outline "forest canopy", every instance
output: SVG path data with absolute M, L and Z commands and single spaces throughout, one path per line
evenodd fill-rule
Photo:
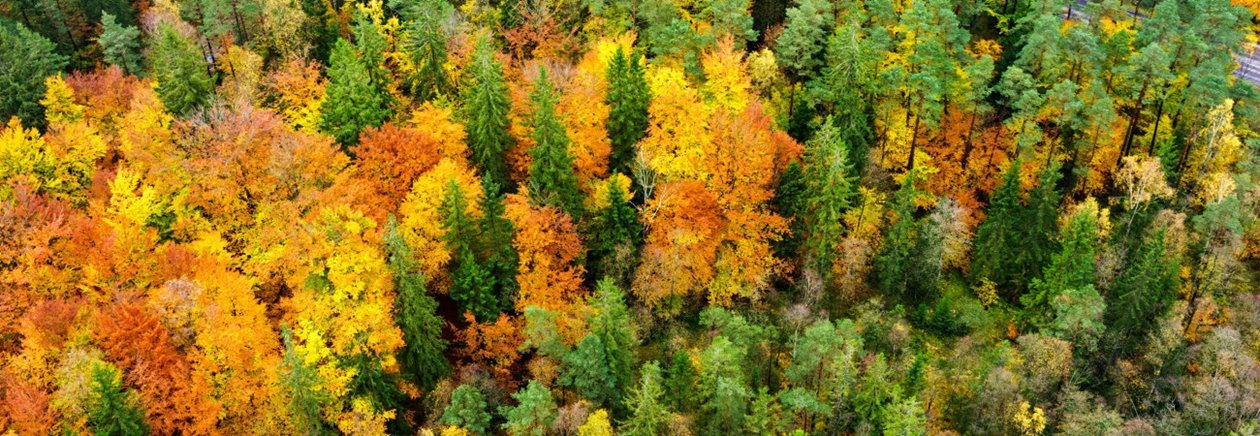
M 1041 435 L 1255 434 L 1260 431 L 1260 142 L 1259 1 L 1239 0 L 11 0 L 0 2 L 0 427 L 3 434 L 706 435 Z

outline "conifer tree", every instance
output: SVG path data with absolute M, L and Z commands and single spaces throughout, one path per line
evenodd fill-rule
M 422 0 L 406 3 L 401 12 L 404 18 L 409 19 L 409 31 L 410 39 L 408 43 L 416 70 L 412 79 L 412 92 L 419 101 L 428 101 L 450 94 L 450 82 L 445 70 L 445 65 L 448 56 L 447 43 L 447 36 L 444 29 L 446 19 L 455 11 L 449 2 L 438 0 Z
M 470 312 L 479 320 L 484 322 L 497 318 L 499 311 L 499 300 L 494 291 L 494 279 L 489 271 L 478 261 L 475 250 L 480 236 L 473 220 L 467 213 L 467 199 L 458 184 L 452 178 L 447 186 L 441 208 L 443 218 L 442 225 L 445 232 L 443 239 L 452 258 L 449 266 L 452 282 L 449 294 L 460 306 L 461 311 Z
M 643 241 L 643 229 L 638 217 L 638 212 L 626 197 L 618 184 L 618 179 L 629 183 L 627 178 L 611 177 L 606 183 L 608 205 L 593 211 L 587 226 L 587 241 L 590 270 L 593 277 L 610 278 L 623 283 L 628 279 L 627 275 L 632 270 L 624 263 L 633 262 Z
M 558 418 L 558 410 L 551 393 L 547 387 L 535 380 L 530 380 L 527 386 L 511 396 L 518 402 L 517 406 L 510 408 L 505 408 L 502 412 L 507 421 L 502 427 L 515 436 L 542 436 L 547 435 L 552 424 Z
M 39 102 L 46 92 L 45 79 L 65 66 L 68 60 L 55 52 L 56 47 L 53 42 L 19 24 L 0 20 L 0 122 L 7 123 L 11 117 L 16 116 L 28 127 L 40 127 L 44 125 L 43 108 Z
M 1161 317 L 1174 300 L 1180 285 L 1178 273 L 1180 269 L 1179 261 L 1166 253 L 1165 232 L 1161 230 L 1148 237 L 1129 258 L 1128 267 L 1107 292 L 1105 315 L 1107 337 L 1114 354 L 1125 356 L 1135 353 L 1137 347 L 1158 324 Z
M 573 168 L 573 157 L 568 150 L 570 142 L 564 127 L 559 120 L 555 107 L 557 99 L 554 88 L 544 68 L 540 67 L 538 79 L 530 96 L 532 108 L 531 136 L 536 144 L 530 151 L 533 161 L 530 168 L 529 183 L 529 193 L 537 204 L 554 206 L 566 212 L 576 221 L 583 217 L 583 209 L 581 196 Z
M 601 407 L 610 406 L 616 402 L 616 381 L 611 373 L 605 349 L 605 345 L 598 335 L 588 334 L 574 349 L 563 357 L 563 369 L 560 380 L 562 384 L 571 387 L 582 397 Z
M 1023 209 L 1020 203 L 1021 192 L 1019 181 L 1021 162 L 1016 158 L 1004 174 L 1002 182 L 994 192 L 989 204 L 986 218 L 977 229 L 973 253 L 972 274 L 978 280 L 987 279 L 1005 289 L 1013 283 L 1015 252 L 1019 246 L 1021 218 Z
M 357 144 L 360 131 L 367 127 L 376 127 L 389 118 L 390 114 L 381 91 L 375 87 L 366 67 L 348 42 L 340 38 L 333 48 L 330 58 L 328 70 L 329 79 L 326 91 L 327 95 L 326 100 L 322 105 L 321 130 L 331 135 L 344 147 Z
M 597 283 L 595 292 L 589 299 L 588 303 L 596 312 L 587 323 L 591 334 L 600 338 L 608 365 L 610 375 L 614 383 L 611 396 L 613 411 L 621 411 L 621 400 L 631 383 L 634 355 L 638 342 L 633 329 L 631 316 L 624 300 L 625 293 L 610 279 L 603 279 Z
M 674 354 L 670 365 L 666 371 L 664 382 L 667 403 L 676 411 L 680 413 L 690 413 L 696 409 L 696 397 L 694 393 L 696 388 L 698 374 L 688 354 L 684 351 L 679 351 Z
M 491 181 L 482 181 L 483 193 L 480 204 L 482 214 L 477 221 L 477 226 L 480 232 L 478 240 L 479 246 L 477 250 L 480 263 L 487 271 L 492 281 L 492 288 L 500 309 L 512 307 L 516 289 L 517 288 L 515 278 L 518 266 L 518 255 L 512 244 L 515 229 L 511 221 L 505 217 L 504 195 L 498 185 Z
M 836 257 L 836 251 L 844 230 L 842 223 L 843 212 L 849 207 L 853 194 L 851 169 L 848 160 L 848 148 L 842 139 L 838 128 L 829 119 L 807 144 L 806 156 L 802 160 L 807 163 L 802 175 L 807 189 L 804 200 L 805 214 L 804 218 L 807 257 L 815 271 L 826 276 L 830 273 L 832 264 Z
M 1085 207 L 1072 214 L 1060 233 L 1061 250 L 1053 256 L 1050 264 L 1045 267 L 1041 277 L 1032 281 L 1029 292 L 1021 297 L 1028 319 L 1038 326 L 1044 326 L 1050 319 L 1050 303 L 1065 291 L 1095 285 L 1095 256 L 1098 249 L 1098 235 L 1097 208 L 1089 208 Z
M 152 65 L 158 85 L 157 92 L 167 110 L 174 114 L 183 115 L 207 102 L 213 90 L 214 83 L 212 78 L 207 72 L 207 64 L 200 51 L 190 39 L 182 35 L 169 24 L 162 24 L 158 30 L 151 57 Z
M 475 435 L 485 435 L 490 426 L 491 416 L 487 410 L 487 404 L 481 391 L 475 387 L 467 384 L 459 385 L 452 393 L 450 403 L 446 408 L 438 422 L 444 425 L 460 427 Z
M 125 391 L 118 370 L 107 363 L 97 361 L 91 368 L 91 403 L 87 408 L 87 426 L 94 435 L 141 435 L 150 433 L 150 429 L 145 420 L 145 416 L 134 393 Z
M 386 227 L 385 244 L 397 294 L 394 304 L 394 319 L 403 334 L 405 345 L 399 353 L 400 366 L 405 377 L 423 391 L 431 391 L 438 381 L 452 370 L 443 353 L 447 345 L 441 335 L 443 321 L 437 314 L 437 302 L 426 293 L 425 277 L 420 273 L 411 249 L 399 234 L 395 222 L 391 219 Z
M 610 62 L 606 74 L 608 85 L 605 101 L 609 106 L 610 110 L 606 125 L 612 148 L 609 159 L 609 167 L 611 171 L 631 174 L 636 151 L 636 145 L 646 134 L 648 126 L 648 110 L 650 94 L 640 56 L 636 51 L 627 57 L 622 48 L 618 47 Z
M 911 283 L 912 259 L 915 255 L 918 226 L 913 216 L 915 209 L 914 199 L 919 193 L 914 185 L 919 173 L 912 169 L 905 176 L 900 188 L 895 194 L 891 208 L 895 221 L 886 230 L 880 251 L 874 262 L 879 287 L 885 294 L 899 296 L 904 298 L 915 297 L 910 295 Z
M 320 390 L 321 380 L 316 370 L 306 363 L 295 348 L 292 332 L 288 326 L 282 326 L 281 335 L 284 348 L 279 372 L 282 389 L 287 393 L 288 401 L 287 408 L 294 427 L 304 434 L 322 434 L 330 430 L 322 418 L 322 409 L 324 404 L 331 400 L 329 394 Z
M 140 74 L 142 70 L 140 50 L 140 30 L 133 26 L 126 26 L 117 22 L 115 16 L 107 12 L 103 12 L 101 16 L 102 31 L 98 39 L 106 62 L 121 68 L 125 74 Z
M 747 356 L 747 350 L 723 336 L 717 336 L 701 354 L 702 371 L 699 379 L 698 390 L 694 394 L 700 398 L 702 415 L 702 434 L 711 435 L 735 434 L 742 429 L 748 403 L 752 396 L 747 383 L 743 365 Z
M 478 166 L 484 179 L 496 184 L 500 188 L 510 188 L 511 181 L 509 177 L 505 154 L 512 145 L 512 140 L 509 134 L 510 121 L 508 117 L 510 103 L 501 64 L 496 58 L 489 37 L 483 36 L 478 38 L 473 58 L 469 65 L 469 81 L 465 85 L 461 94 L 462 104 L 462 114 L 468 130 L 468 145 L 472 152 L 472 160 Z
M 631 391 L 624 404 L 631 416 L 619 427 L 623 435 L 630 436 L 652 436 L 666 433 L 666 427 L 670 418 L 670 411 L 664 403 L 665 392 L 659 364 L 655 361 L 644 364 L 640 370 L 640 380 L 636 388 Z

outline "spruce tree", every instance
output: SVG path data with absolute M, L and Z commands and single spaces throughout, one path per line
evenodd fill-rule
M 1061 231 L 1061 250 L 1053 256 L 1050 264 L 1045 267 L 1041 277 L 1032 281 L 1029 292 L 1021 297 L 1027 319 L 1039 327 L 1044 327 L 1051 319 L 1050 303 L 1061 294 L 1071 289 L 1076 289 L 1094 285 L 1095 279 L 1095 258 L 1098 248 L 1098 225 L 1095 211 L 1085 210 L 1072 215 Z
M 518 436 L 545 436 L 558 416 L 558 410 L 550 390 L 536 380 L 530 380 L 529 384 L 523 389 L 512 395 L 513 399 L 517 400 L 517 406 L 503 409 L 502 412 L 507 421 L 503 426 L 510 434 Z
M 102 31 L 98 39 L 105 60 L 110 64 L 120 67 L 125 74 L 140 74 L 142 70 L 140 50 L 140 32 L 138 28 L 133 26 L 125 26 L 118 23 L 115 16 L 103 11 L 101 21 Z
M 573 157 L 568 150 L 570 142 L 564 127 L 560 122 L 555 109 L 557 98 L 554 88 L 544 68 L 540 66 L 538 79 L 530 96 L 532 107 L 531 137 L 537 144 L 529 151 L 533 159 L 530 169 L 529 182 L 529 193 L 536 204 L 555 206 L 568 213 L 575 222 L 583 217 L 582 198 L 573 169 Z
M 384 95 L 374 85 L 366 67 L 346 40 L 340 38 L 333 48 L 330 58 L 328 70 L 329 81 L 326 90 L 326 100 L 322 105 L 321 130 L 331 135 L 344 147 L 357 144 L 360 132 L 367 127 L 377 127 L 390 117 L 390 110 L 386 107 Z
M 607 180 L 608 205 L 592 212 L 592 216 L 587 224 L 587 240 L 590 271 L 593 277 L 613 279 L 620 283 L 626 283 L 633 266 L 633 259 L 637 258 L 637 252 L 643 241 L 643 228 L 638 219 L 638 212 L 628 198 L 624 198 L 623 190 L 618 186 L 617 177 Z
M 698 375 L 689 355 L 684 351 L 678 351 L 673 356 L 669 366 L 666 371 L 664 382 L 665 390 L 665 398 L 672 409 L 680 413 L 690 413 L 697 407 L 695 392 Z
M 912 258 L 915 254 L 918 226 L 913 216 L 915 209 L 914 198 L 919 194 L 914 185 L 918 173 L 913 170 L 906 174 L 900 188 L 895 194 L 892 209 L 896 220 L 885 232 L 880 251 L 874 261 L 874 267 L 879 287 L 885 294 L 904 298 L 913 297 L 909 294 L 912 265 Z
M 610 407 L 617 401 L 616 394 L 616 381 L 611 373 L 604 344 L 598 335 L 587 334 L 572 351 L 563 356 L 563 370 L 560 375 L 560 381 L 563 385 L 571 387 L 582 397 L 601 407 Z
M 416 70 L 411 81 L 412 94 L 420 101 L 429 101 L 450 94 L 450 81 L 446 74 L 444 66 L 447 60 L 447 37 L 444 27 L 447 19 L 455 10 L 448 2 L 440 0 L 421 0 L 412 2 L 397 2 L 407 5 L 401 8 L 402 16 L 409 21 L 409 31 L 410 39 L 408 43 Z
M 439 421 L 443 425 L 460 427 L 475 435 L 485 435 L 490 426 L 491 416 L 487 410 L 487 404 L 481 391 L 470 385 L 464 384 L 459 386 L 452 392 L 450 403 L 444 411 Z
M 852 172 L 848 159 L 848 148 L 841 137 L 841 133 L 829 118 L 817 133 L 806 145 L 804 180 L 807 189 L 804 198 L 805 247 L 807 259 L 815 271 L 827 276 L 836 257 L 836 251 L 844 230 L 842 223 L 843 213 L 850 205 L 853 194 Z
M 330 395 L 319 388 L 321 382 L 320 375 L 298 355 L 293 342 L 292 332 L 288 326 L 282 326 L 281 333 L 283 352 L 279 373 L 281 387 L 287 395 L 289 415 L 293 421 L 292 426 L 303 434 L 323 434 L 330 430 L 322 418 L 322 409 L 325 403 L 331 401 Z
M 1049 263 L 1051 257 L 1058 249 L 1056 225 L 1059 215 L 1058 209 L 1063 196 L 1056 187 L 1060 177 L 1059 166 L 1056 162 L 1046 167 L 1039 176 L 1038 185 L 1029 193 L 1027 206 L 1017 228 L 1021 230 L 1017 248 L 1014 252 L 1016 264 L 1013 268 L 1015 280 L 1021 290 L 1036 276 L 1039 270 Z
M 1007 170 L 1000 185 L 995 190 L 989 204 L 986 218 L 977 229 L 974 245 L 971 269 L 973 275 L 977 280 L 988 279 L 1003 289 L 1008 289 L 1013 283 L 1015 251 L 1019 249 L 1020 227 L 1023 208 L 1020 202 L 1021 190 L 1019 183 L 1021 163 L 1017 158 Z
M 133 393 L 124 390 L 118 370 L 106 363 L 97 361 L 91 369 L 91 403 L 87 405 L 87 420 L 86 425 L 94 435 L 129 436 L 149 434 L 150 430 L 138 400 Z
M 185 37 L 168 24 L 162 24 L 157 31 L 157 41 L 153 48 L 151 59 L 156 80 L 158 84 L 157 93 L 168 111 L 178 115 L 184 115 L 193 109 L 207 103 L 213 90 L 214 82 L 212 78 L 207 72 L 207 64 L 200 49 L 189 38 Z
M 443 218 L 442 225 L 445 232 L 443 240 L 452 257 L 449 265 L 452 282 L 449 294 L 459 305 L 461 311 L 470 312 L 479 320 L 484 322 L 495 319 L 499 312 L 499 300 L 494 291 L 494 280 L 490 272 L 478 262 L 475 252 L 479 236 L 475 223 L 467 213 L 467 199 L 458 184 L 452 179 L 448 183 L 440 209 Z
M 518 255 L 512 243 L 514 232 L 514 225 L 505 216 L 504 195 L 496 184 L 492 182 L 482 181 L 483 193 L 480 204 L 482 214 L 477 223 L 480 233 L 478 240 L 479 263 L 486 269 L 493 283 L 492 289 L 501 310 L 512 307 L 516 288 L 515 278 L 518 267 Z
M 1162 316 L 1175 299 L 1180 286 L 1178 272 L 1181 266 L 1176 258 L 1167 254 L 1164 231 L 1158 231 L 1141 244 L 1135 253 L 1129 257 L 1128 267 L 1107 292 L 1105 315 L 1107 338 L 1113 352 L 1123 357 L 1135 353 L 1138 345 L 1154 330 Z
M 631 167 L 635 157 L 637 143 L 645 136 L 649 124 L 648 111 L 650 93 L 640 55 L 636 52 L 627 57 L 620 46 L 610 61 L 606 74 L 608 85 L 605 101 L 609 106 L 610 110 L 606 125 L 611 145 L 609 167 L 611 171 L 632 174 Z
M 513 142 L 509 132 L 510 122 L 509 117 L 510 103 L 501 64 L 496 58 L 489 38 L 484 36 L 478 38 L 473 58 L 468 67 L 470 79 L 465 84 L 461 95 L 462 103 L 462 115 L 468 130 L 468 145 L 472 152 L 472 160 L 480 170 L 483 178 L 502 188 L 510 188 L 510 179 L 505 155 Z
M 449 374 L 451 369 L 443 353 L 448 345 L 441 335 L 443 320 L 437 314 L 437 302 L 426 293 L 425 278 L 419 271 L 411 249 L 397 231 L 397 227 L 391 216 L 386 228 L 385 242 L 397 295 L 394 305 L 394 318 L 402 333 L 405 344 L 398 354 L 403 375 L 423 391 L 431 391 L 439 380 Z
M 786 219 L 790 220 L 787 234 L 774 244 L 776 257 L 782 259 L 791 259 L 797 256 L 806 233 L 805 217 L 808 194 L 808 185 L 804 173 L 803 167 L 797 159 L 788 164 L 780 178 L 772 201 L 779 215 Z
M 644 364 L 640 370 L 640 381 L 636 388 L 631 391 L 624 404 L 629 411 L 630 417 L 622 423 L 620 429 L 624 436 L 651 436 L 667 433 L 666 427 L 669 422 L 671 413 L 664 403 L 665 394 L 660 366 L 655 361 Z
M 595 293 L 589 298 L 588 303 L 595 313 L 588 321 L 589 331 L 601 340 L 611 377 L 614 383 L 611 396 L 614 413 L 622 411 L 621 400 L 631 383 L 635 352 L 638 342 L 633 328 L 631 315 L 624 300 L 625 294 L 611 279 L 603 279 L 597 283 Z

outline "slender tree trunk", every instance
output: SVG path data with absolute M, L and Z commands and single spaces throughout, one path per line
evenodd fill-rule
M 1117 158 L 1116 165 L 1119 165 L 1121 159 L 1129 154 L 1131 147 L 1134 134 L 1143 109 L 1143 102 L 1148 86 L 1148 81 L 1144 81 L 1135 104 L 1134 113 L 1127 128 L 1121 154 Z
M 919 132 L 919 128 L 921 121 L 921 117 L 916 116 L 915 119 L 910 145 L 908 164 L 908 170 L 913 170 L 915 162 L 915 154 L 917 146 L 917 140 Z
M 1148 156 L 1154 156 L 1155 146 L 1157 138 L 1164 105 L 1167 99 L 1166 95 L 1163 99 L 1162 97 L 1157 107 L 1157 111 L 1155 114 L 1154 123 L 1151 134 L 1151 139 L 1148 146 Z

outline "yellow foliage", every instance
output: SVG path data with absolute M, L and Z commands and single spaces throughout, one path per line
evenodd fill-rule
M 742 112 L 748 105 L 751 98 L 749 91 L 751 86 L 748 76 L 745 72 L 746 65 L 743 59 L 743 48 L 736 49 L 730 38 L 725 38 L 713 49 L 704 54 L 702 62 L 706 80 L 702 87 L 702 91 L 708 104 L 714 107 L 719 107 L 735 113 Z
M 603 409 L 599 409 L 588 416 L 586 422 L 579 426 L 578 431 L 578 436 L 610 436 L 614 435 L 607 411 Z
M 405 200 L 399 208 L 400 219 L 399 232 L 415 253 L 421 272 L 431 280 L 430 291 L 445 292 L 449 278 L 443 271 L 450 258 L 450 254 L 441 238 L 447 233 L 442 227 L 441 207 L 449 181 L 453 179 L 460 187 L 468 202 L 468 213 L 472 216 L 480 216 L 479 203 L 483 193 L 479 179 L 462 159 L 443 158 L 436 166 L 417 178 Z
M 1234 164 L 1238 162 L 1242 155 L 1242 143 L 1235 133 L 1233 119 L 1233 100 L 1227 99 L 1221 105 L 1211 110 L 1207 116 L 1207 125 L 1198 134 L 1198 144 L 1192 148 L 1188 158 L 1182 180 L 1183 185 L 1193 183 L 1196 200 L 1209 200 L 1221 192 L 1227 191 L 1223 185 L 1227 185 L 1223 177 L 1213 175 L 1220 173 L 1228 173 Z
M 596 210 L 603 209 L 610 206 L 611 198 L 611 188 L 620 191 L 622 200 L 627 201 L 632 198 L 631 185 L 632 181 L 626 175 L 619 173 L 614 173 L 606 179 L 593 181 L 587 184 L 586 189 L 590 194 L 587 199 L 587 207 L 591 210 Z
M 1013 418 L 1020 429 L 1022 435 L 1027 436 L 1033 436 L 1040 435 L 1044 430 L 1046 426 L 1046 419 L 1043 409 L 1036 407 L 1031 407 L 1027 401 L 1021 401 L 1020 405 Z
M 1175 193 L 1173 189 L 1167 185 L 1159 157 L 1130 156 L 1123 158 L 1123 165 L 1116 175 L 1116 183 L 1126 191 L 1125 205 L 1128 210 L 1139 210 L 1152 200 L 1171 198 Z
M 24 129 L 19 119 L 15 117 L 10 120 L 6 129 L 0 133 L 0 180 L 5 181 L 0 186 L 0 199 L 10 199 L 13 194 L 12 190 L 15 183 L 23 182 L 37 189 L 41 187 L 43 180 L 38 174 L 45 173 L 54 165 L 50 158 L 45 153 L 45 144 L 43 139 L 36 129 Z
M 608 169 L 608 158 L 611 151 L 611 144 L 605 125 L 611 109 L 603 100 L 605 84 L 603 70 L 595 68 L 596 62 L 590 61 L 583 64 L 590 64 L 590 68 L 578 68 L 565 84 L 556 106 L 568 135 L 571 140 L 569 150 L 574 159 L 573 165 L 580 187 L 586 188 L 589 183 L 606 176 Z M 587 58 L 595 58 L 594 53 L 588 53 Z
M 45 81 L 46 89 L 44 97 L 39 103 L 45 108 L 45 115 L 50 125 L 56 125 L 65 124 L 77 121 L 83 118 L 86 108 L 76 103 L 74 99 L 74 92 L 59 75 L 49 76 Z
M 244 102 L 255 103 L 257 91 L 262 81 L 263 58 L 247 48 L 234 45 L 229 46 L 225 55 L 218 58 L 218 69 L 226 74 L 225 79 L 219 87 L 217 94 L 230 102 Z
M 466 138 L 467 134 L 464 126 L 454 121 L 451 109 L 435 106 L 430 102 L 426 102 L 412 112 L 412 116 L 409 122 L 409 126 L 419 128 L 432 136 L 440 145 L 439 150 L 440 156 L 455 160 L 466 165 L 468 156 L 470 152 L 466 144 Z
M 648 81 L 653 97 L 649 105 L 650 124 L 647 137 L 640 143 L 640 150 L 648 166 L 661 175 L 666 182 L 685 178 L 706 180 L 709 174 L 699 163 L 704 161 L 711 140 L 708 130 L 708 111 L 694 88 L 689 84 L 680 68 L 662 65 L 654 65 L 648 69 Z
M 863 187 L 859 187 L 860 202 L 856 207 L 852 207 L 844 213 L 844 221 L 850 235 L 854 237 L 866 239 L 878 237 L 880 231 L 879 227 L 883 214 L 887 195 L 874 189 Z
M 391 410 L 381 412 L 375 410 L 368 399 L 361 397 L 357 397 L 351 401 L 351 410 L 342 413 L 337 421 L 337 426 L 342 434 L 358 436 L 382 436 L 387 435 L 386 424 L 395 417 L 395 412 Z
M 988 308 L 996 304 L 998 300 L 995 283 L 987 278 L 982 278 L 980 283 L 974 288 L 977 298 L 984 307 Z
M 440 436 L 469 436 L 471 432 L 461 427 L 452 426 L 448 426 L 441 429 Z

